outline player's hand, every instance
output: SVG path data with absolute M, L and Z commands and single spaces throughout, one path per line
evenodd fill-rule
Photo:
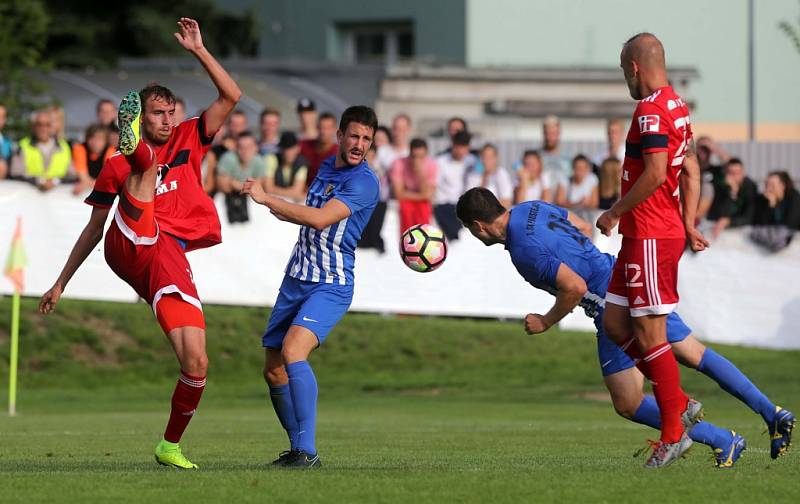
M 253 201 L 259 204 L 265 204 L 267 200 L 267 195 L 263 188 L 261 184 L 258 180 L 252 178 L 248 178 L 245 182 L 240 192 L 242 194 L 249 194 Z
M 620 216 L 616 214 L 613 210 L 608 210 L 601 214 L 596 223 L 596 227 L 601 231 L 603 235 L 607 236 L 611 236 L 611 231 L 617 226 Z
M 695 228 L 690 228 L 692 229 L 687 229 L 686 234 L 687 240 L 689 243 L 690 247 L 694 252 L 698 252 L 706 250 L 709 246 L 709 242 L 705 238 L 702 233 Z
M 177 23 L 179 32 L 173 34 L 179 42 L 187 51 L 193 51 L 201 49 L 204 47 L 200 30 L 199 25 L 196 20 L 189 18 L 181 17 Z
M 542 333 L 548 330 L 550 326 L 546 321 L 544 316 L 540 314 L 527 314 L 524 320 L 524 325 L 526 333 L 530 335 Z
M 62 289 L 60 285 L 56 283 L 43 295 L 40 301 L 39 307 L 39 311 L 44 314 L 54 311 L 56 305 L 60 298 L 62 294 Z

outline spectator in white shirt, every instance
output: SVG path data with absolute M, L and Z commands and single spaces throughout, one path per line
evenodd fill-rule
M 583 155 L 578 155 L 573 159 L 572 166 L 572 175 L 563 179 L 559 186 L 556 199 L 556 204 L 562 207 L 567 208 L 582 216 L 590 215 L 590 210 L 597 209 L 599 202 L 598 179 L 592 170 L 592 163 Z
M 434 215 L 439 226 L 449 240 L 456 240 L 462 226 L 455 212 L 455 206 L 460 196 L 465 190 L 465 181 L 466 173 L 474 165 L 474 158 L 470 153 L 470 146 L 471 136 L 465 131 L 458 131 L 453 138 L 453 144 L 450 151 L 440 155 L 436 160 L 438 168 L 434 211 Z
M 515 202 L 519 203 L 533 200 L 552 201 L 552 196 L 549 182 L 543 172 L 541 158 L 538 151 L 534 150 L 528 150 L 523 153 L 522 163 L 517 173 L 517 185 L 515 197 Z
M 480 158 L 482 170 L 477 169 L 478 165 L 473 166 L 467 173 L 465 189 L 476 187 L 483 187 L 489 190 L 497 197 L 501 204 L 507 208 L 511 206 L 513 202 L 514 188 L 511 176 L 507 170 L 503 167 L 498 166 L 498 154 L 497 149 L 492 143 L 486 143 L 480 151 Z

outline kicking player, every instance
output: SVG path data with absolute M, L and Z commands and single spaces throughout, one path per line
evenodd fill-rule
M 339 153 L 325 160 L 309 189 L 305 206 L 291 203 L 265 193 L 257 181 L 249 178 L 242 191 L 250 195 L 255 202 L 264 205 L 279 219 L 300 225 L 299 236 L 286 269 L 286 273 L 262 340 L 265 351 L 264 377 L 268 385 L 273 406 L 280 422 L 289 437 L 290 449 L 280 454 L 274 465 L 289 468 L 313 468 L 321 465 L 315 442 L 317 391 L 316 379 L 307 359 L 310 353 L 325 341 L 328 334 L 348 310 L 353 297 L 355 247 L 379 199 L 379 181 L 365 161 L 377 126 L 377 117 L 370 107 L 352 106 L 343 113 L 337 133 Z
M 176 126 L 173 122 L 176 99 L 170 89 L 152 83 L 139 92 L 130 92 L 119 107 L 120 150 L 107 160 L 86 203 L 94 207 L 88 223 L 76 242 L 62 271 L 52 288 L 43 295 L 40 302 L 40 312 L 52 312 L 70 279 L 103 236 L 103 227 L 114 200 L 120 198 L 112 223 L 105 238 L 105 258 L 112 270 L 152 306 L 153 312 L 172 345 L 180 365 L 180 374 L 172 399 L 171 412 L 162 441 L 156 446 L 155 457 L 160 464 L 183 469 L 198 468 L 182 454 L 178 442 L 197 408 L 206 382 L 207 358 L 205 347 L 205 324 L 202 309 L 185 252 L 221 243 L 220 225 L 215 205 L 202 189 L 201 162 L 215 135 L 242 95 L 238 86 L 204 46 L 197 21 L 182 17 L 178 22 L 179 31 L 175 35 L 181 45 L 198 59 L 217 88 L 219 96 L 200 116 L 185 121 Z
M 604 334 L 603 322 L 606 288 L 616 261 L 614 257 L 600 252 L 583 233 L 590 231 L 590 225 L 565 209 L 539 201 L 525 202 L 507 211 L 491 192 L 482 188 L 473 188 L 462 195 L 457 204 L 458 217 L 474 236 L 487 245 L 504 243 L 518 272 L 531 284 L 556 296 L 555 305 L 546 314 L 528 314 L 525 319 L 525 330 L 530 334 L 542 333 L 557 323 L 577 306 L 581 306 L 594 321 L 597 331 L 598 356 L 605 383 L 611 395 L 615 410 L 622 416 L 636 422 L 659 429 L 661 425 L 659 409 L 653 397 L 642 395 L 643 377 L 634 367 L 634 362 Z M 776 406 L 729 361 L 698 341 L 674 311 L 667 318 L 667 337 L 675 355 L 681 363 L 705 374 L 718 383 L 720 387 L 749 406 L 765 420 L 771 433 L 771 457 L 777 459 L 790 445 L 794 416 L 789 411 Z M 688 431 L 691 439 L 709 445 L 713 449 L 717 468 L 732 467 L 745 448 L 745 441 L 741 436 L 706 422 L 698 422 Z M 698 402 L 690 400 L 692 415 L 699 413 Z
M 666 319 L 678 303 L 677 278 L 679 260 L 688 241 L 694 251 L 704 250 L 707 243 L 694 224 L 699 195 L 699 166 L 688 146 L 693 142 L 688 108 L 668 83 L 663 46 L 653 34 L 641 33 L 626 41 L 621 52 L 621 65 L 631 96 L 639 101 L 628 133 L 622 177 L 621 199 L 599 217 L 597 227 L 607 236 L 619 221 L 623 242 L 607 292 L 604 328 L 607 335 L 633 358 L 642 360 L 641 370 L 651 382 L 661 415 L 661 436 L 645 466 L 649 468 L 663 467 L 678 459 L 692 444 L 680 419 L 687 408 L 688 397 L 681 388 L 679 369 L 666 337 Z M 684 201 L 682 213 L 679 192 Z

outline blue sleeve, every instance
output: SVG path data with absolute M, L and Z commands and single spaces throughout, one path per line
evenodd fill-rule
M 541 285 L 543 284 L 555 288 L 557 273 L 562 262 L 559 260 L 548 251 L 538 246 L 528 246 L 522 250 L 515 261 L 517 268 L 520 273 L 529 283 Z
M 352 215 L 365 208 L 374 207 L 378 201 L 380 188 L 376 177 L 369 173 L 364 173 L 353 176 L 343 183 L 341 189 L 338 190 L 334 197 L 347 205 Z

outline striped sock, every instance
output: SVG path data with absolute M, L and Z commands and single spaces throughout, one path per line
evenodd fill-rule
M 182 371 L 172 397 L 172 407 L 170 416 L 164 436 L 164 440 L 174 443 L 178 443 L 187 426 L 195 412 L 200 401 L 206 382 L 206 377 L 197 377 L 189 375 Z

